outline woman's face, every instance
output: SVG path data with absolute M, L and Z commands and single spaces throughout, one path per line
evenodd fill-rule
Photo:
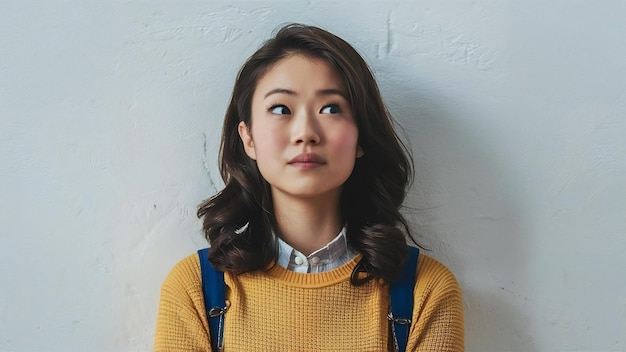
M 239 126 L 239 133 L 248 156 L 256 161 L 261 174 L 270 185 L 274 199 L 281 197 L 292 197 L 305 198 L 328 197 L 338 199 L 342 185 L 351 174 L 356 159 L 364 154 L 358 144 L 358 129 L 347 98 L 347 94 L 336 71 L 323 60 L 309 58 L 295 54 L 278 61 L 259 81 L 252 98 L 250 127 L 242 121 Z

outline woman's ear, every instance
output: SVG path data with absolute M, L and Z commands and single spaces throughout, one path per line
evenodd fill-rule
M 238 128 L 238 132 L 243 144 L 244 149 L 246 153 L 251 159 L 256 160 L 256 152 L 254 147 L 254 143 L 250 132 L 248 127 L 243 120 L 239 122 Z
M 357 145 L 356 159 L 357 158 L 359 158 L 363 156 L 364 154 L 364 152 L 360 145 Z

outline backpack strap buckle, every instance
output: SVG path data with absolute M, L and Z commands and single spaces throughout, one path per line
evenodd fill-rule
M 407 318 L 401 318 L 403 317 L 396 318 L 393 316 L 393 312 L 389 312 L 387 316 L 388 320 L 393 322 L 394 324 L 405 325 L 410 325 L 412 322 L 412 320 Z
M 208 314 L 209 318 L 213 318 L 221 316 L 225 314 L 228 310 L 230 306 L 229 301 L 226 301 L 226 305 L 227 306 L 223 307 L 216 306 L 210 309 L 209 308 Z

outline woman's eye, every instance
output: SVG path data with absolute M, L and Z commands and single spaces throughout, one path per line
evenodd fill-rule
M 326 106 L 325 106 L 321 109 L 320 113 L 325 114 L 336 114 L 340 112 L 339 106 L 336 104 L 331 104 Z
M 287 107 L 284 105 L 275 105 L 270 108 L 270 112 L 273 114 L 282 115 L 287 114 L 291 114 L 291 112 L 288 107 Z

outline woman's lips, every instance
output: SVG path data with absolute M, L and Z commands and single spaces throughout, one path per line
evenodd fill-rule
M 318 167 L 326 163 L 321 157 L 316 154 L 312 153 L 304 153 L 295 157 L 288 162 L 289 165 L 299 168 L 304 169 L 309 169 Z
M 294 162 L 289 164 L 290 165 L 298 168 L 305 169 L 310 169 L 318 167 L 324 164 L 320 163 L 314 162 Z

